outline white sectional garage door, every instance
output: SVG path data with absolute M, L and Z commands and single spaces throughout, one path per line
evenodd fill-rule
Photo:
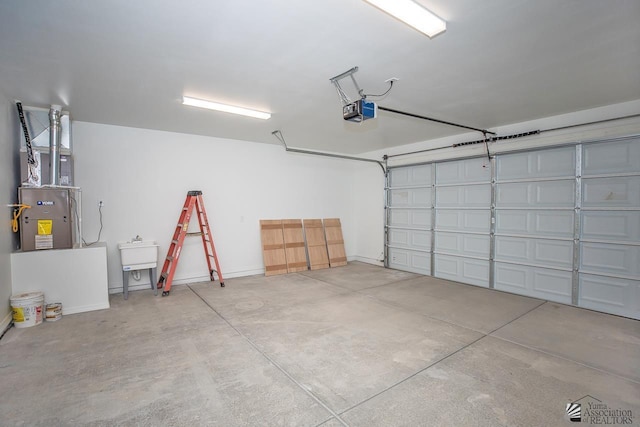
M 389 171 L 387 206 L 387 234 L 388 266 L 466 283 L 593 309 L 640 319 L 640 138 L 616 140 L 498 155 L 492 161 L 482 158 L 394 168 Z
M 582 198 L 578 305 L 585 307 L 640 319 L 640 140 L 600 143 L 584 145 L 582 149 L 582 167 L 581 188 Z
M 576 151 L 573 146 L 556 149 L 503 155 L 496 158 L 495 251 L 495 288 L 524 295 L 570 304 L 572 300 L 572 294 L 576 181 L 575 177 Z
M 388 180 L 387 239 L 387 257 L 390 267 L 398 269 L 427 275 L 431 274 L 432 240 L 432 216 L 433 204 L 432 165 L 422 165 L 402 168 L 390 171 Z
M 489 277 L 491 201 L 491 162 L 485 158 L 436 163 L 435 240 L 435 267 L 434 276 L 485 287 L 489 287 Z

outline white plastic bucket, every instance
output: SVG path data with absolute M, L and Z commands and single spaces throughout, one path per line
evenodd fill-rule
M 50 303 L 46 304 L 45 317 L 45 321 L 50 322 L 56 321 L 62 318 L 62 303 Z
M 13 320 L 15 328 L 24 328 L 34 326 L 42 323 L 44 312 L 44 293 L 39 291 L 29 292 L 13 295 L 10 299 L 13 315 Z

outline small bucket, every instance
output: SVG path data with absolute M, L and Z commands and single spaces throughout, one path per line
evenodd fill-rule
M 45 317 L 45 321 L 49 322 L 53 322 L 62 319 L 62 303 L 50 303 L 46 304 Z
M 10 298 L 11 305 L 12 309 L 14 326 L 17 328 L 25 328 L 41 324 L 43 320 L 44 308 L 44 293 L 39 291 L 34 292 L 28 292 L 15 295 Z

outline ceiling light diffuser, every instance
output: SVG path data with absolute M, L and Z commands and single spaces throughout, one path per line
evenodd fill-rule
M 435 15 L 420 5 L 411 0 L 364 0 L 426 35 L 432 37 L 446 30 L 446 22 Z
M 271 113 L 248 109 L 240 107 L 203 100 L 193 98 L 184 96 L 183 99 L 183 105 L 191 106 L 208 109 L 230 113 L 266 120 L 271 117 Z

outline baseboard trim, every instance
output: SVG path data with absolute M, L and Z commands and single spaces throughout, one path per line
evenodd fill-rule
M 262 275 L 266 272 L 263 267 L 258 269 L 253 269 L 237 271 L 228 273 L 224 272 L 223 273 L 225 280 L 239 277 L 243 277 L 255 275 Z M 210 277 L 206 275 L 186 278 L 177 278 L 173 280 L 172 285 L 182 285 L 210 281 Z M 130 280 L 129 285 L 129 291 L 133 291 L 151 289 L 151 286 L 150 282 L 132 284 Z M 124 292 L 122 283 L 113 283 L 109 285 L 109 294 L 116 294 Z
M 9 326 L 12 321 L 13 314 L 11 310 L 0 322 L 0 336 L 7 330 Z
M 264 267 L 238 271 L 227 273 L 223 273 L 226 280 L 227 279 L 257 275 L 265 275 Z M 210 277 L 206 275 L 205 275 L 186 278 L 180 278 L 174 279 L 172 285 L 182 285 L 209 281 Z M 360 256 L 348 256 L 347 261 L 357 261 L 378 266 L 384 266 L 384 263 L 378 259 Z M 151 289 L 151 285 L 150 282 L 132 284 L 130 281 L 128 290 L 133 291 Z M 113 283 L 109 285 L 109 294 L 119 294 L 123 292 L 123 288 L 122 283 Z
M 347 258 L 350 261 L 357 261 L 361 262 L 378 266 L 384 266 L 384 262 L 379 260 L 379 259 L 372 258 L 360 256 L 352 256 Z

